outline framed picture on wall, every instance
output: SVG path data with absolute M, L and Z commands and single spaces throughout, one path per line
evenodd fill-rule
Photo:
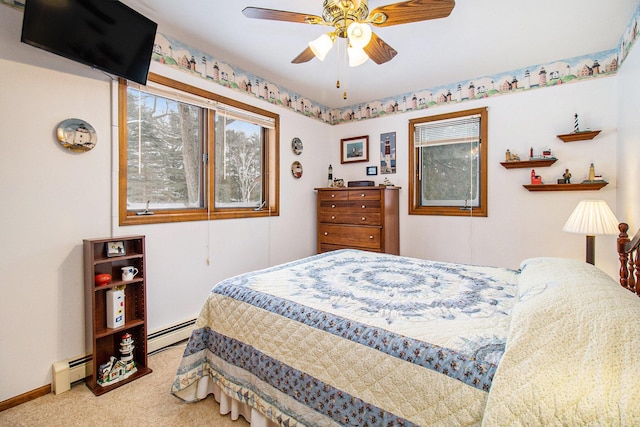
M 368 148 L 369 136 L 360 136 L 345 139 L 341 139 L 341 163 L 367 162 L 369 158 Z
M 380 135 L 380 174 L 387 174 L 396 173 L 396 132 L 390 132 L 388 133 L 384 133 Z

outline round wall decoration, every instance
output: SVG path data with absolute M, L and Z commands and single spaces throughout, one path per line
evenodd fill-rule
M 292 140 L 291 144 L 291 148 L 293 152 L 297 155 L 300 155 L 303 151 L 303 144 L 300 138 L 296 137 L 295 136 Z
M 94 148 L 97 142 L 97 136 L 93 127 L 88 123 L 80 119 L 72 118 L 63 121 L 59 124 L 56 131 L 56 135 L 59 142 L 63 147 L 71 151 L 78 152 L 85 152 Z
M 294 161 L 292 164 L 291 168 L 292 174 L 296 179 L 298 179 L 302 176 L 303 172 L 303 168 L 301 163 L 298 161 Z

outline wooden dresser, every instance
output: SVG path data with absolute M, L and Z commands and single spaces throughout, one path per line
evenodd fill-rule
M 348 187 L 346 188 L 317 188 L 317 239 L 318 253 L 347 248 L 352 248 L 399 255 L 399 187 Z

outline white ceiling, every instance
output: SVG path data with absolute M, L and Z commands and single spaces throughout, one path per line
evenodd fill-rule
M 297 92 L 325 106 L 339 108 L 386 97 L 439 86 L 616 48 L 618 43 L 638 4 L 638 0 L 537 0 L 528 2 L 508 0 L 458 0 L 450 16 L 442 19 L 373 29 L 377 35 L 398 51 L 398 56 L 380 66 L 370 60 L 356 68 L 347 68 L 345 76 L 343 61 L 339 61 L 335 46 L 323 63 L 317 59 L 302 64 L 292 64 L 291 60 L 307 47 L 307 43 L 328 30 L 324 26 L 250 19 L 241 14 L 244 7 L 251 6 L 320 15 L 322 10 L 322 0 L 238 0 L 234 1 L 190 0 L 121 0 L 126 4 L 159 23 L 159 31 L 219 60 L 248 71 L 280 86 Z M 396 2 L 392 0 L 369 0 L 369 9 Z M 335 88 L 339 68 L 342 89 Z M 348 94 L 348 100 L 343 99 L 344 88 Z

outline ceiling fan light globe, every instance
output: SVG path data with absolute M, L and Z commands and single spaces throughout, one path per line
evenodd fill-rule
M 365 63 L 369 58 L 368 56 L 362 48 L 348 47 L 347 51 L 349 59 L 349 67 L 356 67 Z
M 363 24 L 356 22 L 352 22 L 347 29 L 347 34 L 349 41 L 350 45 L 355 48 L 364 48 L 370 41 L 372 36 L 372 32 L 371 27 L 367 24 Z
M 308 43 L 309 47 L 314 54 L 319 60 L 323 61 L 328 53 L 331 49 L 333 45 L 333 40 L 328 34 L 324 34 L 316 39 Z

